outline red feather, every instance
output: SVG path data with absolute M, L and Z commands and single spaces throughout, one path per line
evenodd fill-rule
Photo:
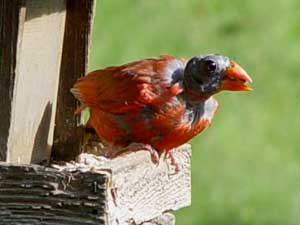
M 125 65 L 109 67 L 89 73 L 88 75 L 78 80 L 71 91 L 81 102 L 85 106 L 89 107 L 91 112 L 89 123 L 96 131 L 101 138 L 110 144 L 117 146 L 126 146 L 132 142 L 149 144 L 159 151 L 166 151 L 185 143 L 204 129 L 209 125 L 217 107 L 217 102 L 211 98 L 207 101 L 211 106 L 208 111 L 203 104 L 202 107 L 205 111 L 199 116 L 194 115 L 193 109 L 189 109 L 186 102 L 183 98 L 179 97 L 183 91 L 182 83 L 182 79 L 173 77 L 177 69 L 181 75 L 187 60 L 181 59 L 177 59 L 172 56 L 162 56 L 159 58 L 152 58 L 130 63 Z

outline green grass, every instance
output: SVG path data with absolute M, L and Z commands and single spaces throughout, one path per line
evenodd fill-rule
M 105 66 L 119 64 L 146 57 L 169 53 L 183 58 L 205 53 L 221 53 L 229 56 L 243 65 L 254 80 L 254 91 L 250 93 L 222 93 L 217 96 L 220 106 L 211 128 L 207 130 L 192 141 L 193 148 L 192 165 L 192 207 L 181 210 L 177 213 L 177 224 L 182 225 L 298 225 L 300 221 L 300 70 L 300 33 L 299 12 L 300 4 L 299 0 L 278 0 L 272 1 L 250 0 L 243 1 L 239 0 L 228 1 L 210 0 L 167 0 L 163 1 L 133 0 L 114 1 L 110 0 L 98 0 L 94 28 L 90 66 L 91 70 Z

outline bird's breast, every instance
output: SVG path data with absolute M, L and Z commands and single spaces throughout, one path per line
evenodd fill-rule
M 111 143 L 116 145 L 125 146 L 133 142 L 140 143 L 149 144 L 159 151 L 168 150 L 179 146 L 185 143 L 210 125 L 213 116 L 217 107 L 217 102 L 212 98 L 196 106 L 188 106 L 185 101 L 178 97 L 175 97 L 166 103 L 159 106 L 146 105 L 140 109 L 133 112 L 121 114 L 114 114 L 100 111 L 98 112 L 94 111 L 94 114 L 93 118 L 97 118 L 97 121 L 94 121 L 94 126 L 99 134 L 106 140 Z
M 203 103 L 196 106 L 188 106 L 185 101 L 178 97 L 173 97 L 169 102 L 158 107 L 145 106 L 133 119 L 135 121 L 131 121 L 127 124 L 132 124 L 131 131 L 132 135 L 136 141 L 144 143 L 150 144 L 155 148 L 162 151 L 174 148 L 184 144 L 211 124 L 211 121 L 217 108 L 217 102 L 212 98 L 205 101 Z

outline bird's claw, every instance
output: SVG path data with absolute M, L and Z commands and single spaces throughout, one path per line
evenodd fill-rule
M 129 151 L 133 151 L 135 152 L 140 151 L 142 150 L 147 151 L 149 152 L 151 157 L 151 161 L 157 166 L 158 166 L 160 158 L 159 159 L 159 155 L 157 151 L 149 145 L 140 143 L 133 143 L 129 145 L 126 149 L 131 150 Z
M 176 149 L 172 149 L 168 151 L 165 156 L 170 159 L 170 165 L 173 166 L 174 166 L 175 170 L 174 168 L 174 173 L 171 174 L 174 175 L 178 174 L 179 170 L 180 172 L 180 167 L 178 163 L 173 154 L 174 154 L 174 150 Z
M 157 166 L 159 165 L 159 161 L 160 159 L 158 154 L 157 151 L 152 148 L 151 149 L 153 150 L 150 150 L 151 160 L 153 163 L 154 164 Z

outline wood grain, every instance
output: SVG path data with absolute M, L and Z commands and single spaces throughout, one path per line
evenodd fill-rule
M 124 225 L 175 225 L 175 217 L 170 212 L 190 205 L 191 199 L 190 157 L 191 151 L 189 145 L 183 145 L 175 151 L 174 156 L 181 170 L 175 175 L 169 160 L 161 158 L 158 166 L 153 164 L 150 158 L 149 152 L 141 151 L 125 154 L 113 159 L 87 154 L 80 155 L 77 162 L 62 163 L 54 165 L 50 168 L 36 165 L 21 165 L 0 163 L 0 224 L 68 224 L 77 225 L 81 224 Z
M 69 91 L 76 79 L 85 74 L 87 66 L 90 34 L 94 5 L 94 0 L 80 0 L 76 1 L 68 0 L 46 0 L 42 1 L 30 0 L 16 0 L 8 1 L 0 0 L 0 17 L 1 21 L 0 82 L 0 114 L 1 118 L 6 118 L 0 125 L 0 160 L 4 160 L 9 162 L 38 163 L 49 160 L 53 142 L 54 124 L 56 124 L 55 135 L 55 141 L 53 158 L 64 160 L 75 158 L 80 152 L 83 133 L 82 128 L 78 127 L 78 119 L 73 114 L 78 104 Z M 56 120 L 54 117 L 56 112 Z
M 18 38 L 17 53 L 15 57 L 16 62 L 14 86 L 13 90 L 13 98 L 11 102 L 11 111 L 9 135 L 7 142 L 7 162 L 37 163 L 49 159 L 53 139 L 54 121 L 61 55 L 65 20 L 65 1 L 57 0 L 46 0 L 42 1 L 26 0 L 20 11 L 19 18 L 22 23 L 18 30 Z
M 76 108 L 78 107 L 78 103 L 70 92 L 70 89 L 78 78 L 85 75 L 87 68 L 89 47 L 90 43 L 90 35 L 92 24 L 95 0 L 67 0 L 67 8 L 66 23 L 61 67 L 56 118 L 55 124 L 56 122 L 53 152 L 52 157 L 55 160 L 67 160 L 74 159 L 81 152 L 81 143 L 83 136 L 83 129 L 77 125 L 79 125 L 79 117 L 75 117 L 74 113 Z
M 159 165 L 155 166 L 150 159 L 149 152 L 141 151 L 124 155 L 110 160 L 100 156 L 99 157 L 89 154 L 81 154 L 78 159 L 78 163 L 73 165 L 77 167 L 85 165 L 87 168 L 94 167 L 94 171 L 105 169 L 111 173 L 110 189 L 108 197 L 108 214 L 110 225 L 119 225 L 140 224 L 144 222 L 160 216 L 165 212 L 170 211 L 174 211 L 183 207 L 190 206 L 191 200 L 190 154 L 191 154 L 190 145 L 184 145 L 175 150 L 174 156 L 179 165 L 180 171 L 175 175 L 169 160 L 161 159 Z M 172 224 L 169 220 L 167 224 Z
M 19 224 L 68 225 L 105 225 L 107 220 L 105 210 L 106 191 L 108 179 L 106 173 L 99 173 L 88 171 L 82 171 L 78 169 L 71 170 L 60 170 L 34 165 L 19 165 L 0 163 L 0 224 L 11 225 Z

